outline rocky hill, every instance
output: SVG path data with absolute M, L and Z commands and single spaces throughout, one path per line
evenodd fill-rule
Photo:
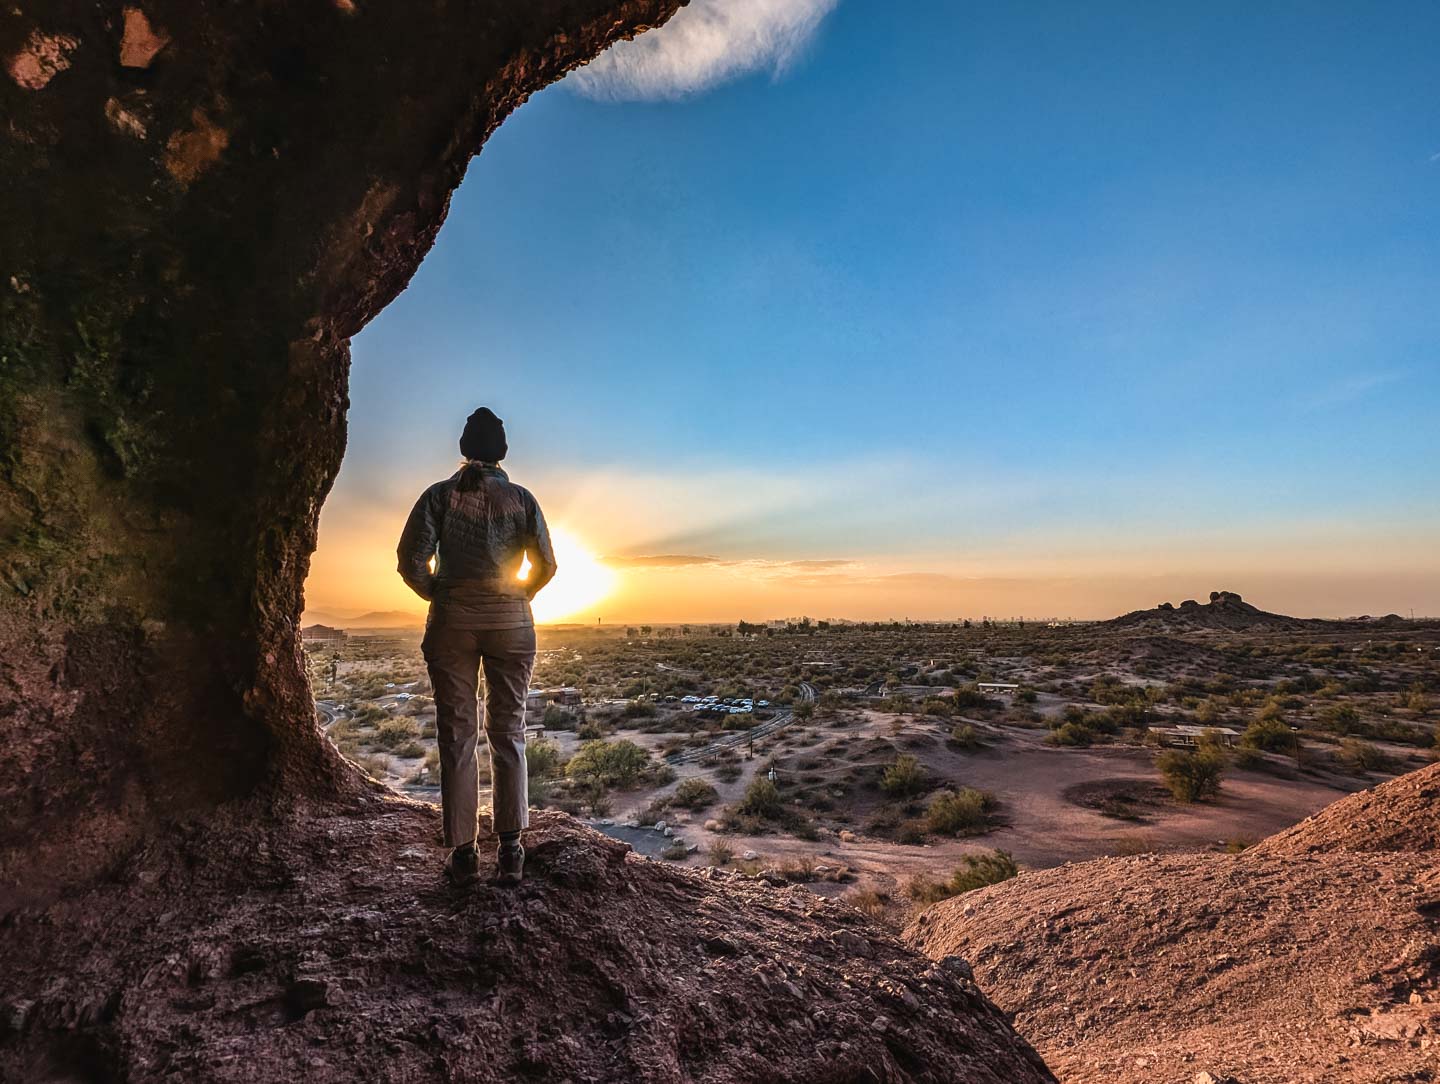
M 1240 855 L 1153 855 L 1099 860 L 1036 873 L 938 905 L 921 914 L 903 937 L 935 959 L 957 954 L 971 962 L 982 989 L 1004 1008 L 1064 1081 L 1134 1084 L 1232 1080 L 1246 1084 L 1289 1084 L 1304 1080 L 1367 1083 L 1434 1080 L 1440 1041 L 1440 861 L 1435 850 L 1440 764 L 1342 800 L 1309 820 Z
M 1185 600 L 1177 607 L 1167 601 L 1152 609 L 1134 611 L 1106 622 L 1111 626 L 1140 628 L 1149 631 L 1181 631 L 1191 629 L 1243 630 L 1260 628 L 1293 629 L 1305 627 L 1309 622 L 1305 620 L 1267 612 L 1245 602 L 1237 592 L 1215 591 L 1210 594 L 1208 603 L 1202 604 L 1195 600 Z
M 0 1080 L 334 1081 L 809 1082 L 816 1084 L 913 1081 L 1036 1084 L 1054 1079 L 956 961 L 925 959 L 846 907 L 797 888 L 782 891 L 743 875 L 685 871 L 643 858 L 560 814 L 538 813 L 528 880 L 517 890 L 454 891 L 442 881 L 434 811 L 376 791 L 366 812 L 308 814 L 304 836 L 244 814 L 139 851 L 111 883 L 46 908 L 13 912 L 0 927 Z

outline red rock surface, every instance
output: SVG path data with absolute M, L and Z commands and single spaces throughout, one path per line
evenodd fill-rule
M 1178 855 L 1107 859 L 1035 873 L 932 907 L 907 929 L 903 939 L 937 959 L 954 953 L 970 961 L 982 989 L 1007 1011 L 1064 1082 L 1192 1083 L 1200 1072 L 1253 1084 L 1317 1081 L 1368 1083 L 1433 1080 L 1440 1071 L 1440 862 L 1433 847 L 1438 813 L 1432 801 L 1440 766 L 1432 766 L 1362 794 L 1347 797 L 1308 821 L 1238 856 Z
M 0 1080 L 397 1081 L 813 1082 L 914 1081 L 1028 1084 L 1054 1080 L 960 967 L 926 960 L 845 906 L 798 888 L 778 890 L 745 875 L 705 874 L 643 859 L 561 814 L 538 814 L 526 883 L 517 889 L 454 890 L 442 880 L 435 812 L 377 791 L 350 815 L 312 811 L 302 832 L 285 829 L 293 821 L 242 817 L 170 837 L 135 855 L 115 881 L 41 909 L 13 913 L 0 928 Z

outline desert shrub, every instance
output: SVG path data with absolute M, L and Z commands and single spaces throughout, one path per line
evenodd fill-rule
M 551 703 L 545 707 L 542 718 L 542 723 L 546 729 L 557 730 L 569 730 L 575 728 L 576 720 L 575 714 L 557 704 Z
M 1172 750 L 1162 754 L 1156 761 L 1166 787 L 1179 802 L 1198 802 L 1214 797 L 1219 794 L 1223 772 L 1223 759 L 1212 751 L 1193 751 Z
M 605 735 L 605 730 L 598 722 L 588 721 L 579 726 L 577 733 L 577 737 L 582 741 L 591 741 L 603 739 Z
M 387 718 L 378 728 L 372 740 L 375 745 L 388 750 L 396 750 L 413 742 L 418 738 L 418 728 L 411 720 L 403 718 Z
M 762 776 L 757 778 L 751 782 L 737 808 L 741 814 L 770 819 L 778 817 L 782 813 L 783 805 L 778 788 L 772 781 Z
M 881 920 L 885 915 L 892 898 L 889 894 L 871 887 L 854 889 L 843 896 L 843 900 L 872 919 Z
M 988 815 L 995 805 L 994 795 L 971 787 L 963 787 L 958 791 L 942 791 L 931 798 L 926 811 L 926 823 L 930 831 L 937 834 L 953 836 L 976 834 L 985 831 L 988 826 Z
M 353 739 L 362 728 L 360 722 L 352 717 L 342 717 L 334 722 L 326 731 L 327 735 L 338 744 L 344 739 Z
M 956 711 L 971 710 L 985 710 L 994 706 L 994 702 L 982 694 L 974 684 L 957 687 L 951 699 Z
M 1057 746 L 1082 747 L 1088 746 L 1093 743 L 1095 736 L 1094 730 L 1086 723 L 1074 721 L 1063 722 L 1046 737 L 1046 743 Z
M 1230 760 L 1233 766 L 1238 769 L 1245 770 L 1259 769 L 1265 766 L 1267 762 L 1262 752 L 1258 748 L 1242 745 L 1233 750 Z
M 716 777 L 725 783 L 731 783 L 738 779 L 743 770 L 740 764 L 732 759 L 722 762 L 715 770 Z
M 734 849 L 722 840 L 716 840 L 711 843 L 708 853 L 708 859 L 711 865 L 718 866 L 728 865 L 734 856 Z
M 1384 770 L 1390 766 L 1390 758 L 1381 750 L 1371 743 L 1355 738 L 1346 738 L 1341 743 L 1336 755 L 1339 762 L 1350 770 L 1362 774 Z
M 793 712 L 797 720 L 806 721 L 813 717 L 815 709 L 815 704 L 811 701 L 799 701 L 794 704 Z
M 976 751 L 984 746 L 975 727 L 969 723 L 961 723 L 952 728 L 950 735 L 951 742 L 962 750 L 969 751 Z
M 953 700 L 937 697 L 926 697 L 920 705 L 920 713 L 927 716 L 947 717 L 953 716 L 954 710 Z
M 965 856 L 959 866 L 946 881 L 937 881 L 923 875 L 913 878 L 907 886 L 907 894 L 916 901 L 925 904 L 932 904 L 988 885 L 1000 883 L 1018 875 L 1018 867 L 1008 852 L 997 850 L 986 854 Z
M 351 758 L 353 762 L 377 780 L 384 780 L 388 771 L 388 761 L 385 756 L 377 754 L 360 754 Z
M 1360 725 L 1360 717 L 1358 711 L 1349 704 L 1328 705 L 1320 714 L 1317 721 L 1322 728 L 1342 736 L 1346 736 L 1357 730 Z
M 917 818 L 903 820 L 895 829 L 892 837 L 895 843 L 905 845 L 922 845 L 927 838 L 926 821 Z
M 649 752 L 629 740 L 613 741 L 592 741 L 584 743 L 566 766 L 566 775 L 580 783 L 598 783 L 604 786 L 628 787 L 635 785 L 650 763 Z
M 903 753 L 884 771 L 880 783 L 881 790 L 894 797 L 908 797 L 922 792 L 927 786 L 926 773 L 915 756 Z
M 706 808 L 718 800 L 719 795 L 715 787 L 703 778 L 693 777 L 681 782 L 670 799 L 671 804 L 687 810 L 697 810 Z
M 1263 714 L 1248 725 L 1241 738 L 1242 748 L 1261 751 L 1293 754 L 1298 746 L 1298 736 L 1277 716 L 1267 716 Z
M 550 778 L 560 773 L 563 763 L 560 748 L 554 741 L 540 740 L 529 743 L 526 748 L 526 755 L 528 778 L 532 780 Z
M 426 754 L 426 747 L 417 740 L 411 740 L 394 750 L 394 755 L 403 759 L 414 759 L 422 757 Z
M 674 839 L 661 851 L 660 858 L 671 861 L 683 861 L 688 857 L 689 851 L 687 845 L 679 839 Z

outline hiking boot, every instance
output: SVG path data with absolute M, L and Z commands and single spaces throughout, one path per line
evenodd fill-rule
M 524 847 L 519 842 L 512 844 L 501 844 L 497 850 L 497 883 L 501 885 L 517 885 L 522 881 L 525 855 Z
M 445 872 L 456 886 L 469 885 L 478 879 L 479 873 L 478 851 L 475 845 L 473 843 L 453 849 L 445 862 Z

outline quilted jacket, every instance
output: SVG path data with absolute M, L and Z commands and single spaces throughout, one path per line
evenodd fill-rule
M 511 482 L 499 466 L 469 466 L 428 488 L 417 501 L 404 528 L 397 551 L 399 573 L 412 590 L 431 602 L 429 623 L 460 629 L 503 629 L 528 627 L 533 623 L 529 601 L 555 574 L 556 562 L 549 534 L 539 504 L 529 491 Z M 527 555 L 532 566 L 525 581 L 517 578 Z M 461 478 L 469 472 L 473 475 L 462 489 Z M 432 556 L 436 558 L 434 571 L 429 567 Z

